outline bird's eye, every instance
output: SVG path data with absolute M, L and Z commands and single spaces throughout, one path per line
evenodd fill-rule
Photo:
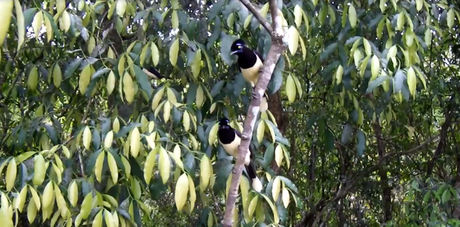
M 241 49 L 243 47 L 240 45 L 238 45 L 238 49 Z

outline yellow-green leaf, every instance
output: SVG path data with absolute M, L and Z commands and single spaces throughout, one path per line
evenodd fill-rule
M 197 79 L 199 74 L 201 70 L 202 63 L 202 58 L 201 49 L 198 49 L 195 54 L 195 56 L 191 65 L 191 67 L 192 73 L 195 79 Z
M 265 122 L 261 120 L 261 122 L 260 120 L 257 128 L 257 132 L 256 136 L 258 143 L 261 143 L 263 139 L 265 131 Z
M 127 4 L 126 0 L 117 0 L 116 11 L 117 15 L 121 18 L 123 18 L 126 10 Z
M 86 126 L 83 132 L 83 144 L 85 148 L 85 149 L 89 150 L 90 149 L 91 139 L 92 141 L 92 136 L 91 132 L 89 128 L 89 126 Z
M 113 156 L 110 152 L 107 152 L 107 158 L 108 164 L 112 179 L 113 183 L 115 183 L 115 185 L 118 181 L 118 167 L 115 160 Z
M 410 67 L 407 72 L 407 82 L 410 94 L 415 98 L 416 90 L 417 81 L 414 69 L 412 68 L 414 67 Z
M 24 186 L 21 190 L 17 198 L 16 196 L 16 200 L 14 204 L 14 208 L 19 210 L 19 212 L 22 212 L 24 207 L 27 196 L 27 186 Z
M 380 61 L 378 57 L 374 54 L 371 60 L 371 77 L 370 81 L 372 81 L 376 79 L 379 73 L 380 69 Z
M 179 26 L 179 21 L 178 14 L 176 10 L 173 10 L 171 16 L 171 24 L 173 29 L 177 29 Z
M 131 133 L 130 140 L 130 150 L 131 154 L 135 159 L 138 155 L 140 150 L 140 144 L 141 146 L 140 139 L 140 133 L 138 128 L 136 127 L 135 126 Z
M 248 214 L 250 217 L 253 216 L 253 215 L 258 203 L 259 196 L 256 195 L 251 201 L 248 208 Z
M 453 27 L 455 19 L 454 10 L 453 8 L 452 8 L 448 10 L 447 15 L 447 24 L 450 30 Z
M 162 179 L 163 184 L 165 184 L 168 180 L 170 176 L 171 161 L 169 156 L 166 151 L 163 147 L 160 148 L 159 165 L 159 169 L 160 175 Z
M 182 210 L 187 200 L 187 196 L 189 189 L 189 180 L 185 172 L 178 178 L 176 185 L 175 192 L 175 201 L 177 210 L 180 211 Z
M 288 101 L 291 103 L 295 101 L 296 93 L 296 86 L 293 78 L 292 75 L 288 75 L 287 79 L 286 80 L 286 86 L 285 88 L 286 94 L 288 97 Z
M 151 151 L 149 153 L 144 164 L 144 179 L 148 185 L 152 177 L 152 173 L 154 165 L 155 165 L 156 157 L 157 154 L 160 149 L 159 145 L 158 147 L 157 147 Z
M 282 161 L 284 157 L 283 151 L 280 145 L 277 145 L 275 149 L 275 159 L 277 166 L 281 166 L 282 162 Z
M 157 66 L 159 62 L 160 53 L 159 52 L 158 48 L 154 42 L 152 42 L 151 45 L 151 53 L 152 61 L 155 67 L 156 66 Z
M 103 209 L 101 209 L 96 215 L 92 223 L 92 227 L 102 227 L 102 217 Z
M 282 201 L 285 208 L 287 208 L 289 204 L 290 200 L 290 198 L 289 191 L 284 187 L 283 186 L 282 193 Z
M 302 13 L 303 9 L 298 5 L 297 4 L 294 8 L 294 21 L 298 29 L 301 25 L 302 19 Z
M 74 179 L 69 185 L 68 189 L 68 193 L 67 195 L 70 203 L 74 208 L 77 204 L 78 200 L 78 187 Z
M 41 203 L 40 198 L 36 190 L 31 186 L 29 186 L 29 190 L 32 196 L 32 200 L 31 198 L 30 202 L 33 202 L 36 207 L 36 208 L 38 211 L 41 207 Z
M 17 172 L 17 168 L 15 158 L 12 158 L 8 165 L 5 178 L 6 182 L 6 189 L 7 191 L 11 191 L 14 185 L 16 178 Z
M 211 178 L 212 168 L 210 161 L 206 154 L 204 154 L 200 162 L 200 190 L 203 191 L 208 187 L 209 183 Z
M 28 80 L 28 84 L 29 88 L 33 91 L 35 91 L 38 85 L 38 70 L 36 66 L 33 66 L 30 71 L 29 73 Z
M 94 173 L 98 182 L 102 182 L 102 172 L 105 156 L 105 152 L 100 152 L 100 153 L 97 158 L 96 161 L 94 168 Z
M 161 100 L 165 90 L 165 86 L 161 87 L 158 91 L 154 96 L 152 100 L 152 104 L 151 108 L 154 112 L 155 111 L 159 104 Z
M 45 186 L 42 197 L 42 204 L 43 208 L 42 209 L 48 208 L 52 203 L 54 199 L 54 193 L 53 189 L 54 189 L 52 180 L 51 182 L 50 180 L 46 186 Z
M 43 15 L 42 11 L 38 11 L 35 15 L 32 22 L 32 26 L 34 31 L 35 38 L 37 38 L 39 37 L 39 33 L 43 23 Z M 3 15 L 8 14 L 10 18 L 10 16 L 11 9 L 9 10 L 10 12 L 8 13 L 3 13 L 0 15 Z M 14 3 L 10 0 L 4 2 L 11 2 L 11 4 Z M 7 18 L 3 18 L 3 20 L 10 20 Z M 10 7 L 6 5 L 5 5 L 5 7 Z M 4 4 L 6 3 L 1 3 Z M 4 8 L 3 6 L 2 9 Z
M 45 161 L 42 155 L 41 154 L 37 154 L 34 158 L 34 171 L 33 184 L 36 185 L 41 185 L 43 182 L 45 178 L 46 172 L 45 165 Z
M 208 142 L 210 145 L 214 143 L 216 141 L 217 137 L 217 133 L 219 128 L 219 124 L 217 123 L 213 125 L 208 136 Z
M 115 87 L 116 83 L 116 78 L 114 72 L 113 73 L 112 69 L 108 75 L 106 85 L 107 90 L 108 94 L 108 95 L 112 94 L 113 91 Z
M 80 214 L 82 219 L 86 219 L 89 215 L 91 211 L 92 207 L 93 199 L 92 192 L 91 192 L 87 194 L 83 200 L 81 205 Z
M 341 83 L 342 82 L 343 74 L 343 66 L 341 65 L 339 65 L 337 69 L 335 74 L 336 82 L 337 85 Z
M 127 72 L 125 72 L 123 78 L 123 91 L 125 95 L 125 98 L 128 103 L 132 103 L 134 99 L 135 93 L 133 80 L 129 73 Z
M 350 4 L 348 11 L 348 14 L 351 27 L 354 28 L 356 26 L 357 22 L 357 15 L 355 7 L 354 8 L 353 4 Z
M 291 55 L 295 55 L 295 54 L 297 51 L 299 44 L 299 34 L 297 30 L 294 26 L 290 26 L 292 27 L 289 27 L 287 34 L 289 38 L 288 43 L 288 47 L 291 54 Z
M 81 94 L 84 95 L 90 82 L 91 78 L 91 66 L 89 63 L 88 65 L 84 67 L 84 68 L 80 74 L 79 83 L 79 89 Z
M 179 53 L 179 39 L 175 39 L 175 40 L 172 44 L 169 51 L 169 59 L 172 65 L 175 66 L 176 66 L 177 61 Z
M 17 33 L 18 39 L 18 44 L 17 51 L 19 51 L 23 44 L 25 40 L 25 21 L 22 9 L 22 7 L 19 0 L 14 0 L 15 6 L 16 17 L 17 25 L 17 29 L 18 35 Z M 4 39 L 3 31 L 0 28 L 0 46 L 2 46 L 2 43 Z M 9 25 L 10 21 L 8 20 L 9 21 L 2 20 L 5 25 Z M 4 1 L 3 0 L 1 4 L 5 4 L 3 3 L 8 1 Z M 8 26 L 3 26 L 7 28 L 4 28 L 8 30 Z M 2 9 L 6 7 L 0 6 Z M 11 19 L 11 17 L 8 18 Z
M 170 102 L 169 101 L 165 101 L 164 105 L 163 108 L 164 106 L 163 113 L 163 119 L 165 122 L 166 123 L 170 120 L 172 107 Z
M 273 180 L 272 191 L 272 196 L 275 202 L 276 200 L 277 202 L 281 189 L 281 182 L 279 177 L 278 176 Z

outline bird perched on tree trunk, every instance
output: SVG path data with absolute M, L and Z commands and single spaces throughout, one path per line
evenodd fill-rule
M 231 47 L 231 55 L 238 55 L 238 64 L 244 78 L 244 79 L 250 83 L 253 89 L 252 96 L 255 97 L 254 89 L 258 80 L 260 71 L 263 65 L 264 60 L 262 56 L 258 52 L 251 49 L 246 46 L 244 41 L 240 39 L 234 41 Z M 267 96 L 265 93 L 261 101 L 260 108 L 260 112 L 264 112 L 268 109 Z
M 219 122 L 218 137 L 220 143 L 223 147 L 226 152 L 232 156 L 236 158 L 238 154 L 238 147 L 240 144 L 242 136 L 240 132 L 233 128 L 229 125 L 230 121 L 226 118 L 222 118 Z M 244 161 L 245 168 L 247 172 L 252 183 L 252 188 L 259 193 L 262 189 L 262 184 L 260 180 L 257 176 L 253 158 L 255 157 L 249 148 Z

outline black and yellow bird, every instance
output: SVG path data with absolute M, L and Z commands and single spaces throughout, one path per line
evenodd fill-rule
M 244 41 L 240 39 L 234 41 L 231 47 L 231 55 L 238 55 L 238 64 L 243 75 L 244 79 L 250 83 L 253 89 L 252 93 L 254 98 L 255 94 L 254 89 L 257 83 L 259 77 L 259 73 L 263 65 L 264 60 L 262 56 L 258 52 L 251 49 L 246 46 Z M 261 101 L 260 108 L 260 112 L 264 112 L 268 109 L 267 96 L 265 93 Z
M 159 73 L 161 72 L 159 72 L 153 67 L 149 67 L 148 69 L 146 68 L 141 69 L 151 78 L 154 79 L 161 79 L 165 77 Z
M 240 144 L 242 135 L 239 131 L 233 128 L 229 125 L 230 121 L 226 118 L 223 118 L 219 120 L 218 138 L 220 143 L 223 147 L 226 152 L 232 156 L 236 158 L 238 154 L 238 147 Z M 253 189 L 259 193 L 262 189 L 262 184 L 260 180 L 257 176 L 253 158 L 254 156 L 250 149 L 249 149 L 246 155 L 244 163 L 247 172 L 252 183 L 251 184 Z

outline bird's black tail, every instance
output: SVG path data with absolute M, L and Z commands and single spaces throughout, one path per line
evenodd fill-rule
M 257 176 L 255 167 L 253 161 L 252 161 L 248 164 L 250 165 L 245 166 L 245 168 L 247 172 L 251 182 L 252 186 L 255 191 L 260 192 L 262 189 L 262 184 L 260 180 Z

